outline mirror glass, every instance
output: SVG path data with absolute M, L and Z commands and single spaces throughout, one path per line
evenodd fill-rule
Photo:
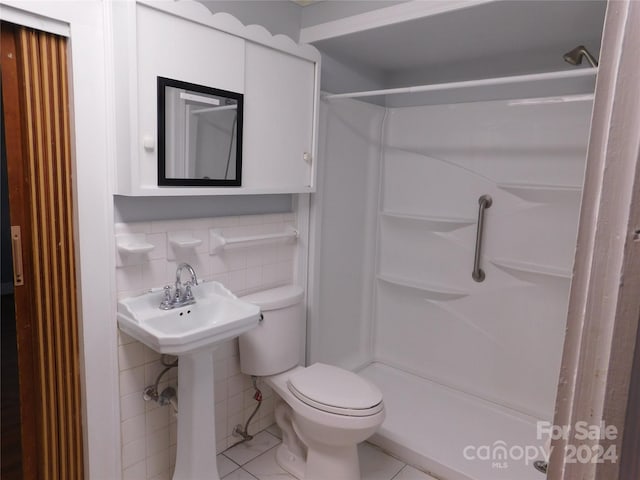
M 189 186 L 241 186 L 243 95 L 238 93 L 161 77 L 158 77 L 158 185 Z

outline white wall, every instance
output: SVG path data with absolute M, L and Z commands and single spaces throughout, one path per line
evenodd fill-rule
M 278 213 L 287 213 L 292 211 L 292 195 L 283 194 L 279 195 L 235 195 L 208 197 L 140 197 L 114 196 L 115 216 L 115 222 L 129 222 L 163 220 L 174 220 L 184 218 L 193 218 Z
M 223 12 L 229 13 L 239 19 L 244 25 L 256 24 L 264 26 L 272 35 L 281 34 L 286 35 L 298 42 L 299 37 L 302 11 L 302 7 L 289 0 L 198 0 L 214 13 Z
M 303 8 L 301 14 L 301 27 L 303 28 L 339 19 L 350 16 L 356 15 L 402 3 L 408 0 L 352 0 L 348 1 L 342 0 L 328 0 L 311 4 Z
M 324 1 L 309 5 L 303 7 L 289 0 L 198 0 L 213 12 L 226 12 L 236 17 L 244 24 L 255 24 L 262 25 L 273 34 L 284 34 L 298 41 L 301 28 L 311 26 L 349 16 L 355 15 L 401 3 L 407 0 L 334 0 Z
M 333 93 L 341 93 L 351 91 L 366 90 L 378 90 L 386 87 L 386 76 L 384 72 L 371 68 L 364 67 L 354 62 L 347 62 L 341 61 L 323 52 L 322 56 L 321 89 L 326 92 Z M 371 99 L 372 103 L 384 105 L 385 97 L 376 97 Z

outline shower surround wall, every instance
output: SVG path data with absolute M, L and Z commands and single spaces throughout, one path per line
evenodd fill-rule
M 387 401 L 387 418 L 376 441 L 388 449 L 400 444 L 411 462 L 450 479 L 538 478 L 531 464 L 522 471 L 503 472 L 462 459 L 463 442 L 492 442 L 499 440 L 521 444 L 544 444 L 535 438 L 535 420 L 552 420 L 562 349 L 592 105 L 592 96 L 567 97 L 422 106 L 386 109 L 354 100 L 331 100 L 322 111 L 322 151 L 320 233 L 318 311 L 319 321 L 311 321 L 310 359 L 357 369 L 380 386 Z M 487 276 L 483 283 L 472 281 L 478 199 L 488 193 L 494 204 L 486 211 L 482 264 Z M 340 340 L 332 343 L 329 336 L 340 328 Z M 365 204 L 376 210 L 373 218 Z M 329 199 L 345 199 L 341 205 Z
M 215 280 L 221 282 L 235 294 L 239 296 L 293 282 L 297 248 L 295 243 L 264 244 L 224 251 L 217 255 L 209 255 L 209 228 L 221 229 L 224 236 L 234 237 L 282 232 L 296 221 L 294 213 L 162 221 L 119 223 L 115 225 L 116 234 L 146 234 L 146 241 L 156 247 L 147 256 L 127 258 L 116 251 L 118 260 L 117 277 L 118 298 L 138 295 L 153 287 L 157 287 L 174 282 L 177 263 L 186 262 L 193 266 L 200 280 Z M 159 355 L 142 344 L 119 332 L 120 403 L 123 479 L 150 480 L 170 479 L 175 462 L 176 444 L 176 417 L 169 406 L 162 407 L 152 402 L 145 402 L 142 397 L 144 387 L 153 383 L 163 368 Z M 236 424 L 245 423 L 255 406 L 250 378 L 240 372 L 238 345 L 235 339 L 219 346 L 215 353 L 215 404 L 217 445 L 211 445 L 211 454 L 219 453 L 240 439 L 231 434 Z M 265 397 L 261 408 L 249 427 L 252 434 L 274 423 L 272 390 L 265 385 L 259 385 Z M 193 250 L 172 251 L 169 239 L 175 233 L 186 234 L 202 240 L 202 244 Z M 167 386 L 177 386 L 177 369 L 172 369 L 161 380 L 160 391 Z
M 591 109 L 590 97 L 575 97 L 568 101 L 503 101 L 390 109 L 387 120 L 379 236 L 378 284 L 376 310 L 375 358 L 385 363 L 465 391 L 538 418 L 552 420 L 577 231 Z M 494 204 L 486 211 L 482 263 L 487 278 L 481 284 L 471 280 L 479 196 L 490 194 Z
M 375 226 L 378 209 L 377 201 L 380 169 L 380 137 L 384 114 L 384 108 L 361 102 L 348 101 L 331 103 L 322 102 L 320 111 L 319 144 L 319 188 L 313 199 L 317 213 L 316 262 L 315 296 L 319 299 L 310 313 L 308 343 L 309 361 L 335 364 L 347 369 L 354 370 L 368 363 L 372 355 L 371 335 L 373 326 L 371 319 L 373 308 L 371 300 L 375 274 Z

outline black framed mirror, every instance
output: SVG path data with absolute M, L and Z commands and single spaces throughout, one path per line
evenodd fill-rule
M 241 186 L 242 154 L 243 94 L 162 77 L 158 77 L 157 85 L 158 93 L 158 186 Z

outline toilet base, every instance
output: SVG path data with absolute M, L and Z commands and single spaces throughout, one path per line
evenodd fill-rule
M 304 367 L 296 367 L 291 370 L 264 378 L 276 395 L 275 419 L 282 432 L 282 445 L 276 449 L 276 461 L 281 468 L 300 480 L 360 480 L 360 470 L 357 445 L 371 436 L 384 421 L 384 408 L 374 409 L 372 415 L 360 416 L 342 415 L 323 411 L 308 405 L 296 397 L 288 388 L 288 380 L 291 375 Z
M 342 480 L 360 480 L 360 473 L 357 446 L 344 447 L 339 445 L 334 447 L 323 445 L 313 449 L 308 449 L 306 459 L 292 453 L 286 444 L 282 443 L 276 450 L 276 461 L 281 468 L 300 480 L 325 480 L 329 479 Z
M 276 449 L 276 462 L 286 471 L 297 478 L 303 480 L 304 476 L 307 452 L 305 447 L 298 437 L 293 427 L 292 418 L 292 408 L 276 395 L 275 416 L 276 422 L 282 433 L 282 444 Z
M 332 447 L 332 446 L 323 445 L 309 450 L 308 451 L 304 480 L 325 480 L 329 479 L 342 480 L 360 480 L 360 473 L 357 446 L 351 446 L 347 447 L 341 446 Z
M 325 480 L 329 479 L 342 480 L 360 480 L 360 474 L 357 444 L 351 444 L 327 445 L 309 437 L 305 439 L 295 422 L 292 408 L 280 399 L 277 403 L 275 410 L 276 422 L 281 429 L 283 436 L 282 444 L 276 449 L 276 461 L 281 468 L 300 480 Z
M 276 462 L 281 468 L 295 477 L 301 480 L 305 480 L 305 471 L 306 461 L 302 458 L 294 454 L 289 450 L 288 446 L 283 443 L 276 449 Z

